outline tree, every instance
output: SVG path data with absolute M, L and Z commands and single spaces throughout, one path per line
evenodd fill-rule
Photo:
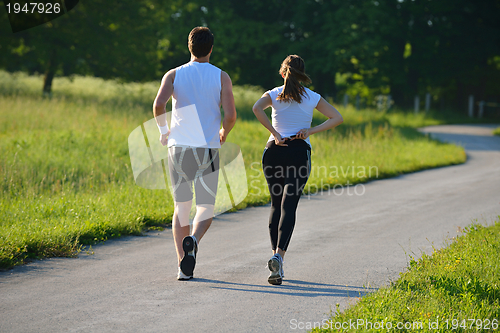
M 322 94 L 334 96 L 346 87 L 337 87 L 336 76 L 342 74 L 348 85 L 361 85 L 369 88 L 372 93 L 390 93 L 400 106 L 409 106 L 414 95 L 430 92 L 434 95 L 459 103 L 471 92 L 482 98 L 500 95 L 500 87 L 496 84 L 500 77 L 500 0 L 274 0 L 264 2 L 260 0 L 173 0 L 166 3 L 159 0 L 137 0 L 109 1 L 98 0 L 79 4 L 70 13 L 44 25 L 13 35 L 4 19 L 0 25 L 0 68 L 45 73 L 44 91 L 50 91 L 52 77 L 57 73 L 64 75 L 85 74 L 128 80 L 158 80 L 165 71 L 189 61 L 187 46 L 187 35 L 194 26 L 208 25 L 215 35 L 215 50 L 210 61 L 229 73 L 236 84 L 252 84 L 270 88 L 282 81 L 277 73 L 281 61 L 289 54 L 299 54 L 306 61 L 306 70 L 313 78 L 313 88 Z M 114 8 L 110 12 L 103 8 Z
M 45 74 L 43 88 L 44 93 L 50 93 L 54 75 L 58 72 L 64 75 L 77 74 L 88 74 L 108 78 L 119 78 L 127 80 L 137 80 L 152 79 L 159 69 L 156 49 L 157 41 L 154 26 L 148 23 L 148 19 L 155 6 L 151 1 L 108 1 L 98 0 L 80 4 L 67 14 L 43 25 L 17 33 L 3 33 L 0 42 L 3 52 L 0 65 L 8 70 L 24 70 L 32 73 L 37 72 Z M 113 11 L 106 11 L 102 8 L 113 8 Z

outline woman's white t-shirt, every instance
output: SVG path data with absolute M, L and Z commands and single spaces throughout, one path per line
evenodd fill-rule
M 266 92 L 268 93 L 272 100 L 272 125 L 282 137 L 289 137 L 296 134 L 303 128 L 310 128 L 313 115 L 313 111 L 319 102 L 321 97 L 321 95 L 305 87 L 305 91 L 300 104 L 294 101 L 290 102 L 284 102 L 277 100 L 278 95 L 283 91 L 284 86 L 280 86 Z M 268 141 L 274 141 L 274 136 L 271 134 Z M 305 141 L 311 146 L 309 136 Z

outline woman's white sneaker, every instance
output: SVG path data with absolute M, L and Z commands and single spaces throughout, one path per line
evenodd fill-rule
M 283 261 L 281 256 L 277 253 L 270 258 L 268 262 L 268 267 L 270 271 L 271 272 L 269 277 L 268 278 L 268 282 L 273 285 L 280 285 L 282 284 L 283 276 Z

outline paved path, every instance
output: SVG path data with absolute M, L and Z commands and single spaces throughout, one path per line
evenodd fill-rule
M 463 165 L 434 169 L 365 184 L 365 195 L 337 195 L 331 192 L 303 199 L 298 209 L 298 221 L 285 263 L 286 280 L 282 286 L 268 285 L 266 262 L 271 253 L 267 232 L 268 206 L 248 209 L 218 217 L 201 243 L 195 280 L 183 282 L 175 280 L 176 259 L 170 230 L 141 237 L 129 237 L 95 246 L 95 255 L 82 254 L 78 259 L 57 258 L 34 262 L 0 274 L 0 332 L 276 332 L 302 331 L 293 327 L 323 320 L 337 302 L 343 308 L 374 288 L 395 279 L 406 266 L 408 256 L 432 252 L 432 246 L 441 247 L 446 239 L 456 235 L 458 228 L 467 226 L 475 218 L 481 223 L 490 223 L 500 212 L 500 137 L 491 137 L 492 126 L 439 126 L 422 129 L 438 138 L 461 143 L 466 147 L 469 160 Z

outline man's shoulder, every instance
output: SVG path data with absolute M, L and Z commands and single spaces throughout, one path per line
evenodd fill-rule
M 185 68 L 188 68 L 192 66 L 193 64 L 192 62 L 188 62 L 186 63 L 185 63 L 176 67 L 173 68 L 168 72 L 173 71 L 175 74 L 175 72 Z
M 195 61 L 191 61 L 187 63 L 186 63 L 175 68 L 174 69 L 174 70 L 179 71 L 185 69 L 189 71 L 190 70 L 197 70 L 194 68 L 201 68 L 199 67 L 197 66 L 203 66 L 202 68 L 209 69 L 213 72 L 222 72 L 222 70 L 218 67 L 208 62 L 200 63 Z
M 209 62 L 205 62 L 207 63 L 203 63 L 215 69 L 222 71 L 220 68 Z
M 222 73 L 226 73 L 223 70 L 216 66 L 210 63 L 208 63 L 206 64 L 216 72 L 220 72 L 222 76 Z
M 183 64 L 172 69 L 170 70 L 176 71 L 181 70 L 179 69 L 185 68 L 190 66 L 190 62 Z
M 164 82 L 169 81 L 173 83 L 174 79 L 175 79 L 176 69 L 177 68 L 173 68 L 168 71 L 163 75 L 162 82 Z

